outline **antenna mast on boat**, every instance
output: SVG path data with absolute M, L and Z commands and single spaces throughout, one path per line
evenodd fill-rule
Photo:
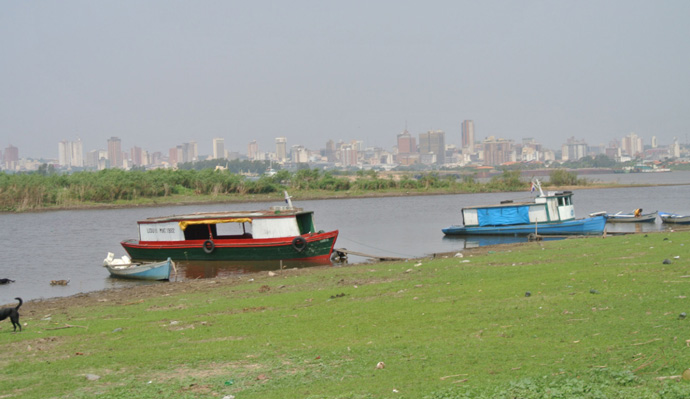
M 291 195 L 290 197 L 287 191 L 284 191 L 285 199 L 286 204 L 287 202 L 287 206 L 289 209 L 293 209 L 293 205 L 291 201 Z
M 535 188 L 539 190 L 539 196 L 543 198 L 544 194 L 542 190 L 541 184 L 538 178 L 533 178 L 532 181 L 533 188 Z

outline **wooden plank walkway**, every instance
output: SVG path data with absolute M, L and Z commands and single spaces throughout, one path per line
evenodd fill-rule
M 379 261 L 400 261 L 407 260 L 407 258 L 384 256 L 372 255 L 359 252 L 345 249 L 344 247 L 340 249 L 334 249 L 334 252 L 336 252 L 337 256 L 341 256 L 341 254 L 346 255 L 351 255 L 370 258 L 375 259 Z

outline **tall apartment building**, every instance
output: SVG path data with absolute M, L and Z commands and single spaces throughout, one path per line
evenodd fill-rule
M 3 159 L 5 168 L 9 170 L 16 170 L 19 163 L 19 155 L 18 148 L 13 146 L 11 144 L 5 149 Z
M 226 157 L 225 153 L 224 140 L 223 138 L 214 138 L 212 141 L 212 154 L 214 159 L 222 159 Z
M 482 148 L 484 159 L 484 164 L 491 166 L 501 165 L 501 164 L 512 161 L 512 141 L 504 139 L 497 139 L 493 136 L 490 136 L 482 142 Z
M 144 152 L 139 146 L 135 146 L 130 149 L 130 157 L 132 162 L 132 166 L 138 167 L 145 166 L 146 164 L 144 157 Z
M 357 166 L 358 162 L 358 152 L 356 146 L 352 144 L 342 144 L 339 149 L 340 160 L 343 167 Z
M 588 147 L 587 143 L 583 140 L 577 140 L 573 137 L 570 137 L 562 147 L 562 153 L 561 157 L 563 161 L 576 161 L 588 155 Z
M 80 138 L 76 138 L 78 139 L 72 143 L 71 166 L 80 168 L 84 166 L 84 159 L 83 144 Z
M 337 159 L 336 152 L 336 145 L 334 141 L 333 140 L 329 140 L 326 144 L 325 150 L 323 154 L 328 162 L 333 162 Z
M 405 129 L 403 132 L 397 135 L 397 140 L 398 154 L 410 154 L 417 153 L 417 146 L 415 138 Z
M 62 167 L 67 167 L 71 166 L 72 147 L 70 142 L 66 140 L 58 142 L 58 165 Z
M 622 139 L 621 144 L 622 150 L 632 157 L 642 154 L 644 150 L 643 145 L 643 140 L 639 137 L 633 132 L 626 136 Z
M 111 137 L 107 142 L 108 159 L 109 163 L 109 168 L 122 168 L 123 164 L 123 159 L 121 147 L 121 140 L 117 137 Z
M 461 125 L 462 145 L 462 149 L 467 149 L 470 153 L 474 153 L 474 144 L 475 140 L 474 129 L 474 124 L 472 120 L 464 120 Z
M 281 162 L 285 162 L 287 159 L 287 139 L 284 137 L 279 137 L 275 139 L 276 145 L 276 157 L 277 161 Z
M 78 167 L 80 168 L 84 166 L 83 151 L 83 145 L 80 138 L 73 142 L 65 140 L 58 143 L 58 164 L 62 167 Z
M 248 145 L 248 150 L 247 154 L 249 160 L 254 161 L 258 159 L 258 150 L 259 152 L 258 144 L 256 140 L 252 140 Z
M 419 134 L 419 151 L 420 155 L 432 155 L 436 158 L 434 163 L 441 165 L 445 163 L 445 134 L 442 130 L 438 130 Z
M 309 161 L 309 154 L 307 150 L 304 146 L 298 145 L 296 145 L 292 147 L 291 156 L 291 161 L 294 163 L 308 163 Z

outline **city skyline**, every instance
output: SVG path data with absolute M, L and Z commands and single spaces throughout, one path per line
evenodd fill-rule
M 633 132 L 621 138 L 614 138 L 606 144 L 591 144 L 582 139 L 570 137 L 557 149 L 548 148 L 533 138 L 522 138 L 519 142 L 492 136 L 480 140 L 474 139 L 474 121 L 466 120 L 462 122 L 461 144 L 446 143 L 446 132 L 439 130 L 419 133 L 416 137 L 406 130 L 397 135 L 391 148 L 366 147 L 361 139 L 348 142 L 328 140 L 323 148 L 309 148 L 297 143 L 289 143 L 287 137 L 276 137 L 274 149 L 260 149 L 255 139 L 247 143 L 246 152 L 226 150 L 224 138 L 213 138 L 210 153 L 200 152 L 197 141 L 190 141 L 170 147 L 167 151 L 148 150 L 135 145 L 124 149 L 118 136 L 107 139 L 107 149 L 84 150 L 82 142 L 78 137 L 76 141 L 63 140 L 57 143 L 58 158 L 47 157 L 39 160 L 19 156 L 20 149 L 11 145 L 0 151 L 0 171 L 4 168 L 10 171 L 35 170 L 44 162 L 69 171 L 74 168 L 92 170 L 110 168 L 120 168 L 129 169 L 133 167 L 158 168 L 174 167 L 179 163 L 185 163 L 216 159 L 243 159 L 274 162 L 284 164 L 310 163 L 317 167 L 354 167 L 361 168 L 382 167 L 387 169 L 418 164 L 430 166 L 497 166 L 515 162 L 528 162 L 575 161 L 585 157 L 593 157 L 602 154 L 617 162 L 635 159 L 658 161 L 665 159 L 685 160 L 688 156 L 688 145 L 682 146 L 677 140 L 669 144 L 659 143 L 655 136 L 648 138 L 649 143 L 645 144 L 644 139 Z
M 687 142 L 690 131 L 690 75 L 686 71 L 690 58 L 690 27 L 685 21 L 690 3 L 678 0 L 657 3 L 642 1 L 576 2 L 506 1 L 352 2 L 315 5 L 307 0 L 267 5 L 251 2 L 217 2 L 173 3 L 155 0 L 149 2 L 87 3 L 69 0 L 58 3 L 6 3 L 0 18 L 0 49 L 6 62 L 0 64 L 0 146 L 14 145 L 27 157 L 53 156 L 56 142 L 80 138 L 85 149 L 101 148 L 106 137 L 119 137 L 123 146 L 160 149 L 194 140 L 205 154 L 212 138 L 224 138 L 227 151 L 246 152 L 248 142 L 255 140 L 260 148 L 271 148 L 275 137 L 285 137 L 308 148 L 319 148 L 328 140 L 361 140 L 369 147 L 390 147 L 391 138 L 406 129 L 416 134 L 441 130 L 447 133 L 446 143 L 460 144 L 461 121 L 473 120 L 476 141 L 490 136 L 516 141 L 529 136 L 554 149 L 571 136 L 596 144 L 634 132 L 643 137 L 657 136 L 659 143 Z

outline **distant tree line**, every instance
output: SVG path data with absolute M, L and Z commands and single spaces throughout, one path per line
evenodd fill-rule
M 205 169 L 180 169 L 132 170 L 108 169 L 95 172 L 85 171 L 68 174 L 59 174 L 49 168 L 40 168 L 38 172 L 9 174 L 0 171 L 0 211 L 11 212 L 47 208 L 76 207 L 97 204 L 134 204 L 162 198 L 179 196 L 213 198 L 225 195 L 270 194 L 284 190 L 316 196 L 325 192 L 351 192 L 355 194 L 380 191 L 423 192 L 464 192 L 468 193 L 502 191 L 525 191 L 527 183 L 520 178 L 520 171 L 506 171 L 482 184 L 472 175 L 455 176 L 451 175 L 441 176 L 438 172 L 410 173 L 383 177 L 373 170 L 348 174 L 304 168 L 294 172 L 279 170 L 275 173 L 249 177 L 239 173 L 239 171 L 257 174 L 268 169 L 269 165 L 262 162 L 254 165 L 247 161 L 231 161 L 223 165 L 228 170 L 216 170 L 212 163 Z M 570 172 L 558 173 L 550 178 L 559 184 L 573 184 Z

